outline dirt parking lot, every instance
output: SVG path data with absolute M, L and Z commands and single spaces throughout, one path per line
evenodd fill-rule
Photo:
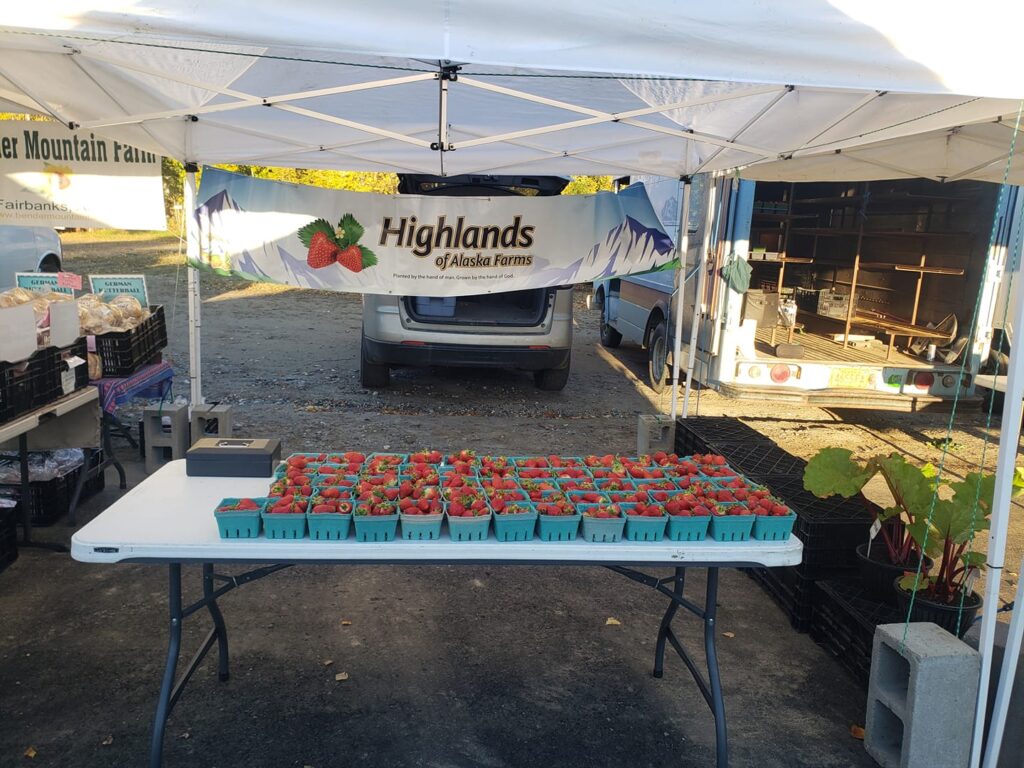
M 233 679 L 222 687 L 208 662 L 191 684 L 169 723 L 167 766 L 473 766 L 710 765 L 715 746 L 710 718 L 682 665 L 674 661 L 662 682 L 650 678 L 650 659 L 662 605 L 655 594 L 601 569 L 446 567 L 424 568 L 301 568 L 247 586 L 222 602 L 233 642 Z M 203 275 L 203 356 L 206 399 L 235 405 L 237 434 L 281 437 L 286 451 L 323 447 L 365 450 L 468 447 L 484 454 L 634 452 L 637 415 L 668 406 L 640 382 L 644 358 L 640 350 L 605 351 L 598 343 L 597 313 L 586 309 L 585 292 L 578 290 L 572 377 L 564 393 L 540 393 L 527 374 L 454 370 L 399 370 L 387 390 L 367 391 L 359 385 L 360 298 L 247 283 Z M 167 575 L 153 566 L 84 566 L 65 557 L 27 551 L 0 579 L 0 765 L 113 766 L 142 765 L 164 653 Z M 848 727 L 863 722 L 864 693 L 842 669 L 788 622 L 746 575 L 726 572 L 720 597 L 720 646 L 734 766 L 841 768 L 873 765 Z M 701 391 L 699 413 L 738 415 L 793 452 L 808 458 L 821 446 L 844 445 L 863 455 L 900 449 L 919 461 L 939 461 L 949 413 L 842 412 L 732 401 Z M 176 395 L 188 395 L 185 278 L 177 241 L 163 236 L 66 236 L 67 269 L 80 273 L 146 273 L 152 299 L 167 306 Z M 975 467 L 983 451 L 992 467 L 997 433 L 977 410 L 958 413 L 946 470 L 961 475 Z M 1014 523 L 1008 560 L 1014 580 L 1024 544 L 1019 517 Z M 119 496 L 110 487 L 83 512 L 87 519 Z M 61 524 L 40 535 L 66 542 L 70 530 Z M 186 647 L 201 640 L 200 628 L 186 626 Z M 138 463 L 130 465 L 134 482 L 142 477 Z

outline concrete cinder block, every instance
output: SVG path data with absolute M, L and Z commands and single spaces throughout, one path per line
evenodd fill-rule
M 671 454 L 674 450 L 675 434 L 675 423 L 670 416 L 660 415 L 640 415 L 638 420 L 637 455 L 649 454 L 661 450 Z
M 1011 694 L 1007 720 L 1005 727 L 997 768 L 1020 768 L 1024 763 L 1024 655 L 1017 660 L 1017 669 Z M 1009 624 L 998 622 L 996 626 L 993 648 L 991 676 L 988 694 L 988 704 L 986 720 L 986 740 L 991 719 L 1009 632 Z M 981 635 L 981 622 L 973 624 L 964 636 L 964 641 L 974 649 L 979 647 Z
M 156 471 L 163 463 L 163 448 L 169 449 L 173 460 L 184 458 L 190 444 L 188 431 L 190 427 L 188 405 L 183 403 L 146 407 L 143 411 L 143 420 L 145 436 L 145 463 L 147 474 Z M 164 419 L 169 420 L 169 425 L 165 425 Z
M 191 439 L 193 443 L 204 437 L 231 437 L 233 433 L 233 407 L 226 404 L 200 404 L 192 406 L 191 417 Z
M 884 768 L 966 768 L 969 760 L 975 706 L 980 674 L 980 657 L 977 651 L 934 623 L 910 623 L 904 644 L 904 624 L 890 624 L 877 627 L 874 637 L 866 719 L 865 749 Z

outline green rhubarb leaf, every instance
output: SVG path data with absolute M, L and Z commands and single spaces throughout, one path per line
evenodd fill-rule
M 965 566 L 969 568 L 973 567 L 982 568 L 987 564 L 987 558 L 984 552 L 971 551 L 965 553 L 961 556 L 961 560 Z
M 922 573 L 919 581 L 916 573 L 913 572 L 904 574 L 899 581 L 899 586 L 903 589 L 911 592 L 915 591 L 915 584 L 918 591 L 925 591 L 931 584 L 931 579 Z
M 364 228 L 355 218 L 351 213 L 345 213 L 339 221 L 336 234 L 342 248 L 357 244 L 364 233 Z
M 852 451 L 840 448 L 827 448 L 822 450 L 808 462 L 804 475 L 804 488 L 820 498 L 825 498 L 837 494 L 846 498 L 854 497 L 859 492 L 874 473 L 868 468 L 852 460 Z
M 313 235 L 317 232 L 323 232 L 332 242 L 337 242 L 334 229 L 331 226 L 325 219 L 319 218 L 305 225 L 298 230 L 298 237 L 305 247 L 309 249 Z
M 923 470 L 908 462 L 901 456 L 895 453 L 887 457 L 880 457 L 872 460 L 886 478 L 897 505 L 902 507 L 913 520 L 921 516 L 927 518 L 930 511 L 935 490 L 935 481 L 927 476 Z
M 885 508 L 882 512 L 878 514 L 878 520 L 883 523 L 892 518 L 899 518 L 902 514 L 902 509 L 895 506 Z
M 374 253 L 370 249 L 363 246 L 359 246 L 362 256 L 362 265 L 363 269 L 378 265 L 378 260 Z

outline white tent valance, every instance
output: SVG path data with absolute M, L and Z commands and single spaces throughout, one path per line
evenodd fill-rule
M 740 0 L 715 3 L 647 2 L 641 9 L 581 2 L 394 1 L 354 9 L 319 0 L 277 4 L 156 0 L 143 7 L 133 3 L 61 1 L 9 9 L 0 30 L 0 97 L 9 107 L 43 111 L 68 124 L 176 158 L 197 162 L 457 174 L 478 172 L 690 175 L 793 158 L 773 174 L 819 168 L 817 158 L 855 147 L 995 120 L 1015 111 L 1024 89 L 1016 75 L 1012 34 L 1024 12 L 1017 4 L 988 0 L 961 14 L 951 3 L 796 0 L 782 4 Z M 858 178 L 904 175 L 898 168 L 863 163 Z

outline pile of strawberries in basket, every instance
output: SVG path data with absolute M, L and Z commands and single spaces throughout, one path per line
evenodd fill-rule
M 595 515 L 668 516 L 789 515 L 791 511 L 766 489 L 752 484 L 731 470 L 721 455 L 681 457 L 661 452 L 633 458 L 611 455 L 579 457 L 550 456 L 530 457 L 478 456 L 466 450 L 447 455 L 433 449 L 410 454 L 308 453 L 289 455 L 268 491 L 268 512 L 351 513 L 370 516 L 447 514 L 454 517 L 520 513 L 529 507 L 544 515 L 573 515 L 582 504 Z

